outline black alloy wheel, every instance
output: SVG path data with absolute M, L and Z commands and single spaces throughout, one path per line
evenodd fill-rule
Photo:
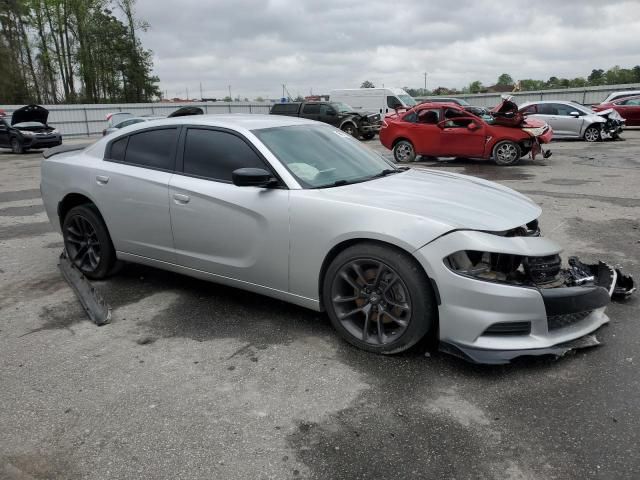
M 115 252 L 107 230 L 101 218 L 94 207 L 87 205 L 81 205 L 71 209 L 65 217 L 62 228 L 65 247 L 69 260 L 87 277 L 93 279 L 101 279 L 106 277 L 114 265 L 115 261 Z
M 434 313 L 433 293 L 430 283 L 415 261 L 402 252 L 376 244 L 361 244 L 347 249 L 337 256 L 328 269 L 324 284 L 323 302 L 335 328 L 347 341 L 363 349 L 384 354 L 395 353 L 408 349 L 423 338 L 433 323 Z

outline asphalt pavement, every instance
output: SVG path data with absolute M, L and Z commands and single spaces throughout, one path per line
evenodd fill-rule
M 90 323 L 56 267 L 63 243 L 47 221 L 39 194 L 40 152 L 17 156 L 0 150 L 0 479 L 412 479 L 640 479 L 640 298 L 609 306 L 610 323 L 597 333 L 603 345 L 557 359 L 532 359 L 501 367 L 476 366 L 444 354 L 420 349 L 387 358 L 360 351 L 338 339 L 326 316 L 265 297 L 141 266 L 126 265 L 119 275 L 95 284 L 113 307 L 113 323 L 100 328 Z M 542 232 L 565 246 L 565 256 L 576 254 L 585 260 L 603 260 L 620 266 L 640 280 L 640 130 L 627 130 L 620 141 L 591 144 L 575 141 L 552 143 L 553 157 L 506 167 L 470 160 L 415 163 L 413 167 L 452 171 L 490 179 L 519 190 L 543 205 Z M 387 155 L 376 139 L 365 143 Z

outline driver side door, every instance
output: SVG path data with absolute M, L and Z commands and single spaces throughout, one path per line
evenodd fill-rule
M 455 115 L 462 113 L 451 109 L 445 109 L 445 120 L 441 121 L 438 126 L 441 128 L 440 143 L 440 153 L 443 156 L 480 158 L 484 157 L 484 150 L 486 142 L 485 124 L 479 118 L 467 116 L 450 116 L 451 112 Z
M 177 261 L 181 266 L 252 284 L 284 291 L 288 291 L 289 217 L 289 190 L 283 185 L 275 188 L 241 187 L 232 184 L 232 173 L 235 169 L 250 167 L 271 170 L 268 164 L 246 138 L 231 130 L 197 126 L 191 126 L 183 129 L 178 149 L 178 168 L 169 185 L 170 215 Z

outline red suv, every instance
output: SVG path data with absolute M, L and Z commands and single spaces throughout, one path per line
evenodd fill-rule
M 541 144 L 550 142 L 553 135 L 552 129 L 544 122 L 532 119 L 525 119 L 519 114 L 517 105 L 509 100 L 505 100 L 502 104 L 480 116 L 474 114 L 455 104 L 423 103 L 403 113 L 398 113 L 385 117 L 380 134 L 380 141 L 387 149 L 392 149 L 397 162 L 413 162 L 418 155 L 438 157 L 460 157 L 482 159 L 493 159 L 498 165 L 511 165 L 517 163 L 521 157 L 530 153 L 533 158 L 542 151 Z M 548 151 L 543 153 L 546 159 L 552 152 Z

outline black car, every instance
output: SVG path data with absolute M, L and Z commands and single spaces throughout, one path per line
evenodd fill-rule
M 34 105 L 29 105 L 14 111 L 9 122 L 6 116 L 0 116 L 0 147 L 5 148 L 10 148 L 12 152 L 17 154 L 22 153 L 29 149 L 38 149 L 54 147 L 62 144 L 62 135 L 53 127 L 48 125 L 47 122 L 49 111 L 42 106 Z
M 375 113 L 361 112 L 356 112 L 351 106 L 338 102 L 288 102 L 284 103 L 273 104 L 269 114 L 291 116 L 309 119 L 318 121 L 332 125 L 357 138 L 361 136 L 366 140 L 372 139 L 381 129 L 381 119 L 379 114 Z

